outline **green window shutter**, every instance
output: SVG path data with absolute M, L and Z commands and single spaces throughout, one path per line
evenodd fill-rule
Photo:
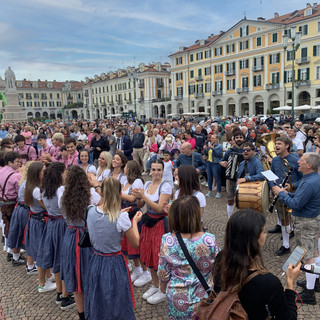
M 235 62 L 232 63 L 233 67 L 233 70 L 235 70 Z
M 242 47 L 242 42 L 240 42 L 240 50 L 244 49 Z M 241 30 L 241 29 L 240 28 L 240 30 Z
M 254 58 L 254 67 L 256 67 L 256 58 Z
M 240 27 L 240 37 L 242 37 L 242 27 Z
M 227 45 L 227 53 L 229 53 L 229 45 Z
M 307 68 L 307 80 L 309 80 L 310 76 L 310 68 Z
M 291 60 L 290 59 L 290 54 L 288 50 L 287 52 L 287 61 Z
M 261 64 L 263 67 L 264 63 L 264 57 L 262 55 L 261 60 Z
M 232 52 L 236 51 L 235 50 L 235 44 L 233 42 L 232 47 Z
M 298 79 L 296 80 L 300 80 L 301 78 L 301 69 L 298 69 Z
M 257 83 L 256 79 L 256 76 L 254 76 L 254 87 L 256 87 L 256 81 Z
M 217 49 L 216 48 L 214 49 L 215 55 L 216 57 L 217 55 Z
M 301 57 L 303 58 L 307 57 L 307 48 L 302 48 L 301 51 Z
M 299 32 L 302 32 L 302 26 L 299 26 Z
M 229 70 L 229 63 L 227 63 L 227 73 Z
M 317 56 L 317 46 L 314 45 L 313 48 L 313 56 Z
M 276 83 L 280 83 L 279 82 L 280 73 L 278 72 L 277 71 L 276 76 L 277 74 Z
M 220 81 L 220 89 L 222 92 L 223 86 L 223 81 Z
M 303 34 L 306 35 L 308 34 L 308 25 L 304 25 L 304 30 Z
M 246 40 L 246 47 L 248 50 L 249 46 L 249 42 L 250 41 Z
M 272 64 L 272 55 L 269 55 L 269 64 Z
M 235 79 L 231 80 L 233 81 L 233 90 L 235 87 Z
M 229 81 L 227 81 L 227 90 L 229 90 Z
M 287 83 L 287 71 L 284 71 L 284 83 Z
M 216 75 L 217 72 L 217 66 L 215 64 L 214 69 Z
M 215 91 L 217 91 L 217 82 L 215 82 Z
M 176 75 L 176 80 L 178 80 L 178 72 Z
M 276 60 L 277 63 L 281 62 L 280 61 L 280 53 L 277 53 Z

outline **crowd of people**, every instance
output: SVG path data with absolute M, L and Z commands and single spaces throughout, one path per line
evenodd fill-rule
M 38 293 L 56 290 L 56 302 L 63 311 L 76 305 L 80 319 L 135 319 L 133 286 L 140 287 L 151 284 L 142 297 L 151 305 L 167 300 L 169 319 L 197 319 L 199 302 L 207 293 L 191 268 L 177 238 L 177 233 L 181 236 L 198 269 L 209 285 L 217 291 L 236 292 L 250 319 L 265 319 L 268 315 L 278 319 L 297 319 L 294 286 L 301 266 L 289 266 L 287 273 L 287 288 L 285 292 L 280 281 L 265 269 L 261 255 L 267 233 L 282 233 L 282 245 L 275 253 L 278 257 L 291 253 L 290 239 L 295 236 L 297 244 L 308 250 L 303 262 L 320 266 L 319 248 L 320 216 L 320 125 L 316 122 L 306 125 L 299 120 L 281 118 L 279 123 L 270 115 L 264 122 L 256 118 L 222 118 L 220 123 L 209 118 L 199 122 L 184 118 L 169 120 L 151 119 L 147 122 L 120 119 L 91 121 L 77 120 L 67 122 L 59 120 L 1 125 L 0 136 L 0 199 L 4 247 L 7 252 L 7 260 L 14 267 L 25 265 L 27 275 L 38 275 Z M 254 210 L 255 206 L 250 203 L 242 210 L 237 211 L 242 186 L 267 180 L 263 173 L 269 170 L 277 177 L 267 182 L 274 201 L 279 224 L 267 232 L 265 215 Z M 215 236 L 207 231 L 202 218 L 207 199 L 213 196 L 219 200 L 225 191 L 227 200 L 226 214 L 228 218 L 223 250 L 217 246 Z M 319 276 L 306 272 L 306 280 L 296 283 L 303 288 L 300 297 L 304 304 L 316 304 L 315 291 L 320 291 Z M 91 241 L 85 247 L 80 241 L 88 236 Z M 254 272 L 258 273 L 249 282 L 245 281 Z M 201 185 L 209 188 L 205 195 Z M 268 288 L 256 291 L 266 283 Z

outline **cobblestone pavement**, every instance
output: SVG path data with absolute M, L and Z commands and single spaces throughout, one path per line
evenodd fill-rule
M 1 249 L 0 258 L 0 266 L 1 270 L 0 281 L 0 320 L 22 320 L 78 319 L 77 313 L 75 307 L 67 311 L 62 311 L 55 303 L 55 292 L 41 293 L 37 293 L 37 276 L 27 276 L 24 267 L 11 268 L 11 263 L 6 262 L 5 254 Z M 222 245 L 225 226 L 227 221 L 226 206 L 226 193 L 222 192 L 223 197 L 217 201 L 214 197 L 208 199 L 204 215 L 204 224 L 208 227 L 208 231 L 213 233 L 216 237 L 218 244 Z M 141 288 L 134 288 L 134 292 L 136 301 L 136 307 L 135 311 L 137 319 L 141 320 L 158 319 L 156 320 L 167 319 L 167 310 L 165 302 L 155 306 L 149 305 L 142 298 L 142 294 L 147 290 L 148 285 Z M 280 277 L 281 273 L 281 267 L 287 257 L 275 257 L 274 253 L 281 245 L 280 234 L 272 235 L 268 234 L 266 244 L 263 253 L 264 262 L 269 271 Z M 309 319 L 313 320 L 320 319 L 320 293 L 316 294 L 318 306 L 304 305 L 299 311 L 299 319 Z M 267 217 L 267 228 L 274 227 L 276 220 L 275 215 Z M 291 241 L 291 247 L 294 248 L 294 238 Z M 208 190 L 204 188 L 204 194 Z M 284 283 L 284 277 L 280 280 Z

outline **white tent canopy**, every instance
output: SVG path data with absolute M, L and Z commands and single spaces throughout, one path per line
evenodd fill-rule
M 312 107 L 309 105 L 304 105 L 295 107 L 294 106 L 294 110 L 310 110 Z
M 287 106 L 282 106 L 275 108 L 273 108 L 273 110 L 278 111 L 288 111 L 292 109 L 292 107 L 290 106 L 285 105 Z

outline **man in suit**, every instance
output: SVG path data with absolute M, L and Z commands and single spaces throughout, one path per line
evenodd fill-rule
M 132 157 L 133 147 L 131 139 L 123 134 L 123 128 L 121 127 L 117 127 L 116 131 L 115 129 L 116 139 L 116 151 L 121 152 L 123 152 L 125 156 L 126 156 L 128 160 L 132 160 L 133 159 Z

